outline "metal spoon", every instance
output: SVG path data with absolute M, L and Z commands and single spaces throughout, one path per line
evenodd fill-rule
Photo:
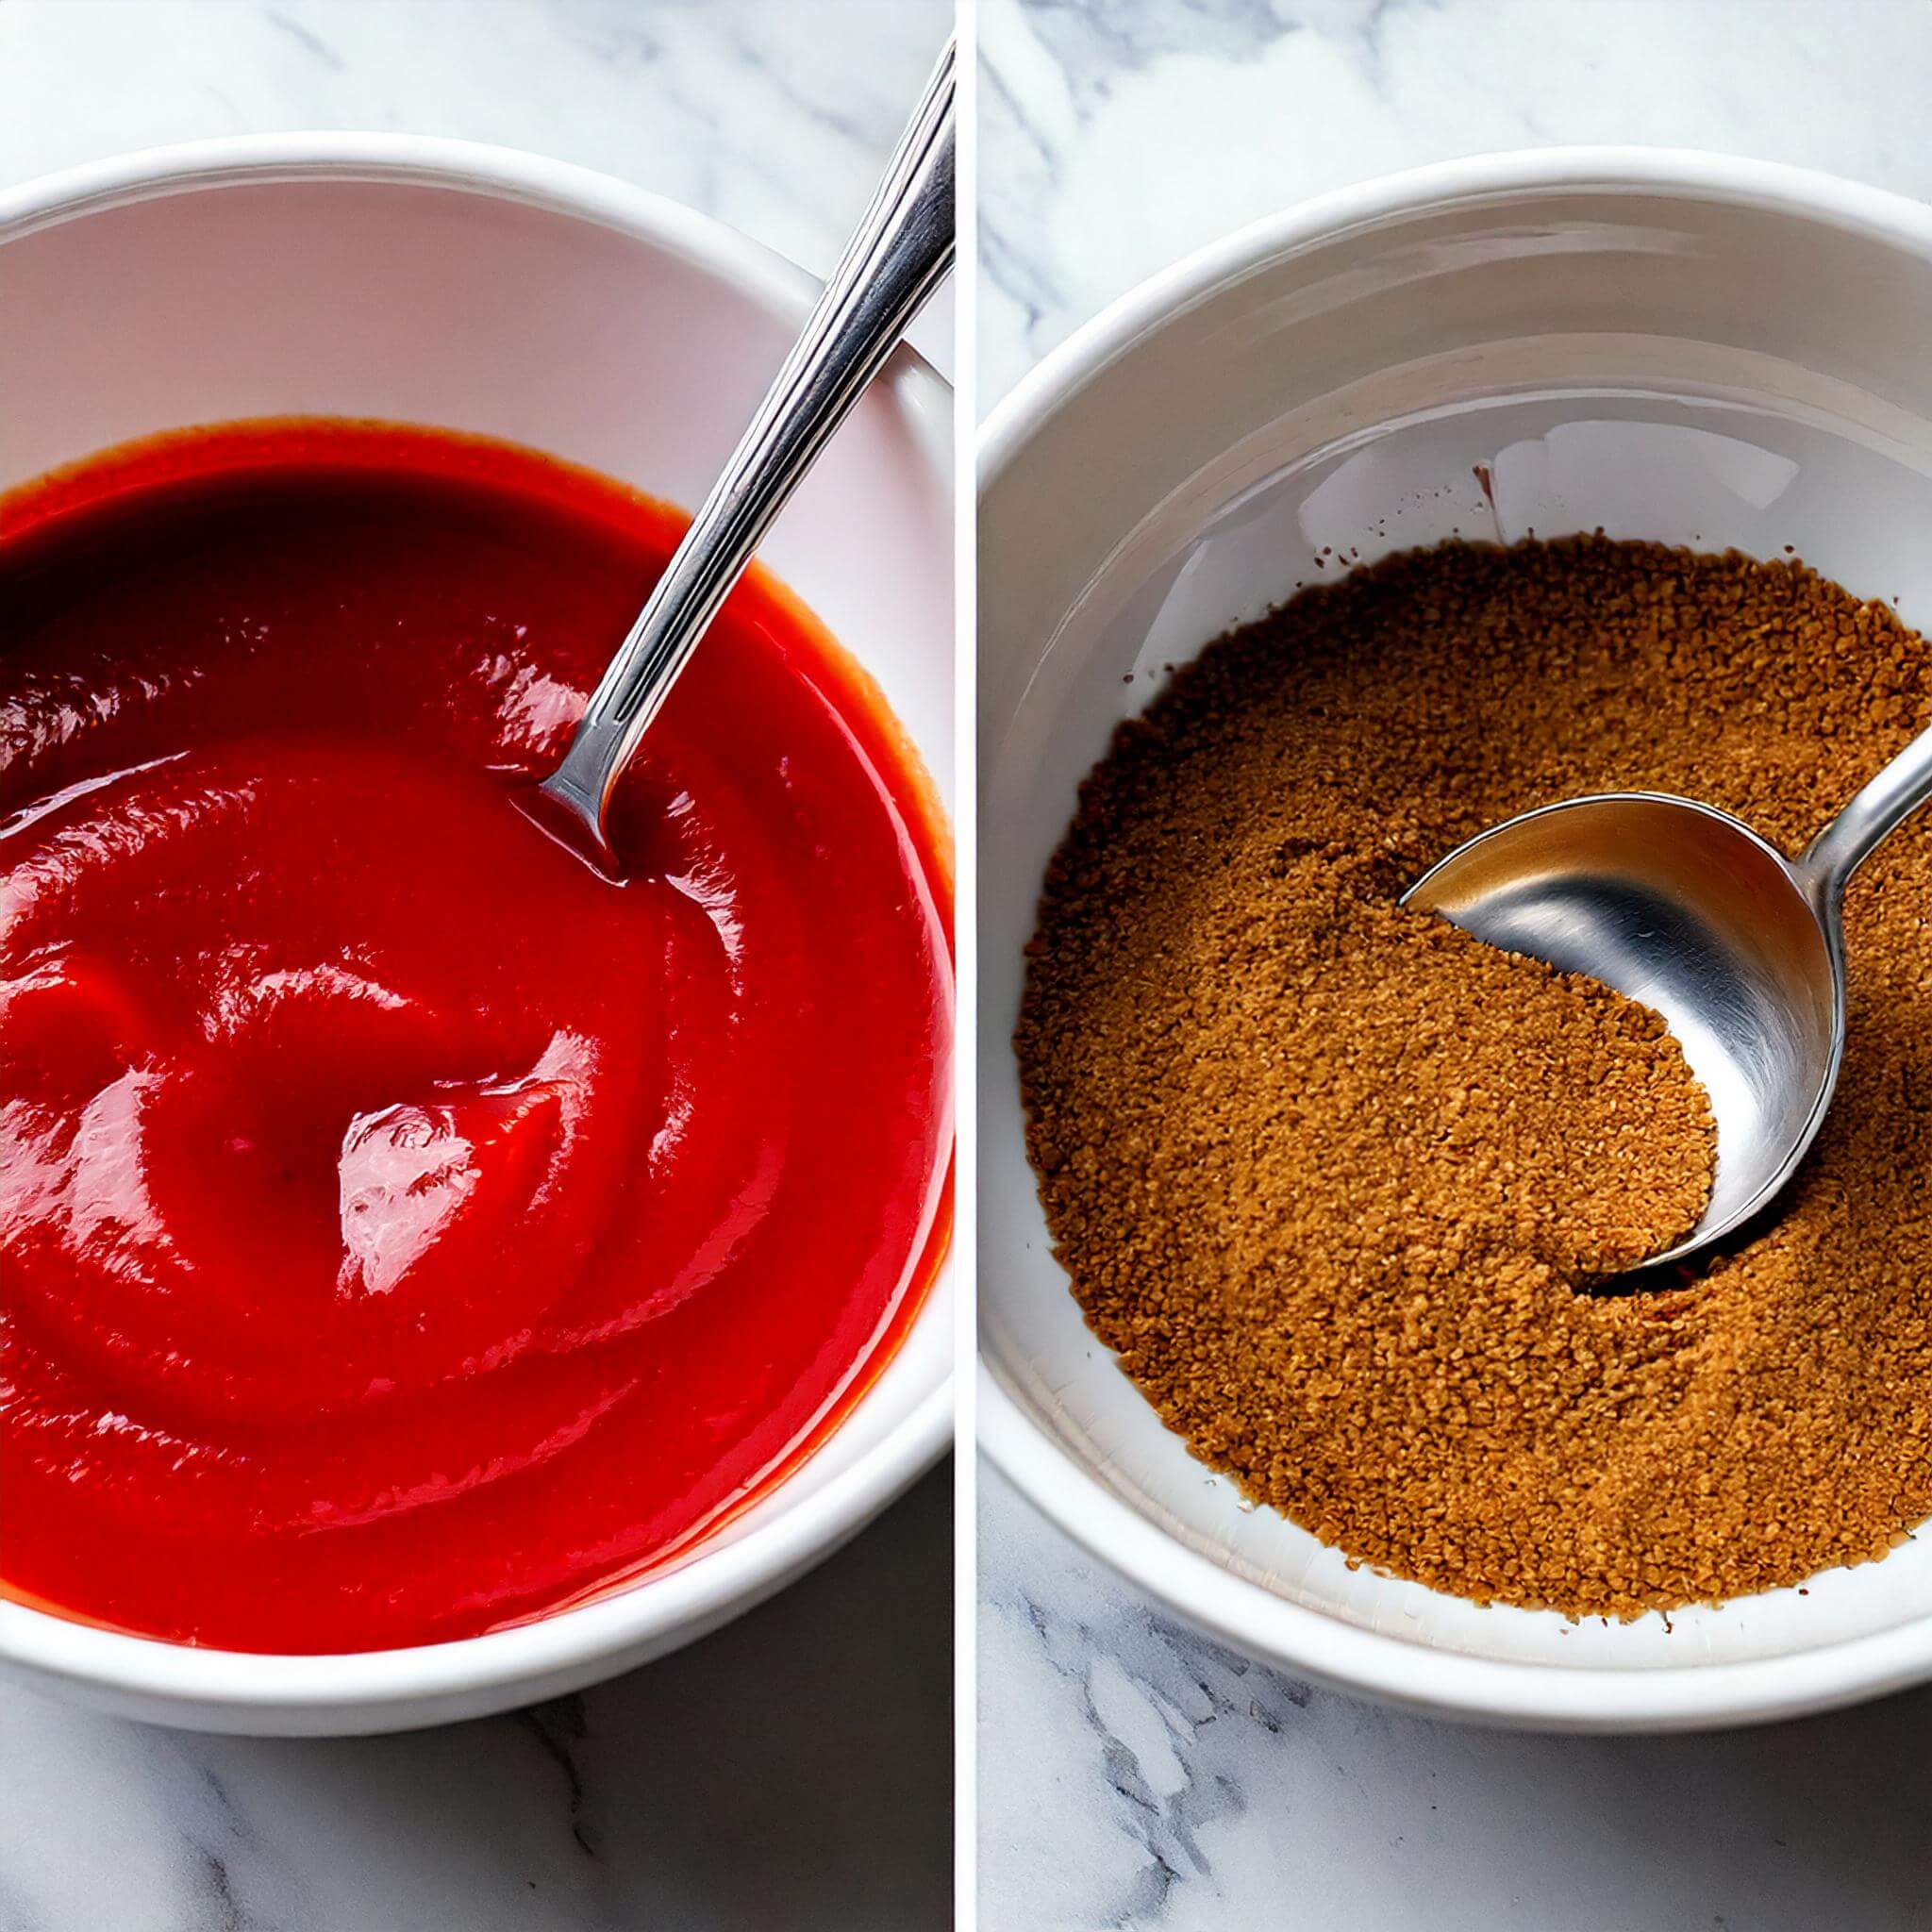
M 1463 844 L 1423 875 L 1402 899 L 1498 947 L 1591 976 L 1660 1014 L 1708 1095 L 1719 1135 L 1714 1188 L 1702 1218 L 1678 1244 L 1640 1265 L 1651 1269 L 1701 1254 L 1764 1207 L 1789 1180 L 1822 1126 L 1844 1054 L 1847 986 L 1841 913 L 1844 890 L 1860 863 L 1932 794 L 1932 731 L 1926 731 L 1873 778 L 1794 861 L 1734 817 L 1686 799 L 1641 792 L 1578 798 L 1520 815 Z
M 541 819 L 608 873 L 618 870 L 606 832 L 606 808 L 618 779 L 703 635 L 774 519 L 950 268 L 955 247 L 954 154 L 955 47 L 949 41 L 871 205 L 768 393 L 597 687 L 558 768 L 538 790 Z

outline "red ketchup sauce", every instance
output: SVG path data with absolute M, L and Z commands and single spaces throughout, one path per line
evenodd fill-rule
M 82 466 L 0 503 L 0 1591 L 61 1614 L 172 1640 L 263 1652 L 342 1652 L 465 1637 L 545 1612 L 667 1564 L 809 1454 L 880 1370 L 924 1296 L 950 1228 L 950 886 L 926 784 L 874 691 L 800 608 L 756 572 L 736 591 L 625 779 L 611 823 L 627 882 L 606 882 L 535 826 L 513 797 L 557 760 L 587 695 L 680 534 L 682 519 L 591 475 L 497 444 L 379 426 L 278 423 L 173 437 Z

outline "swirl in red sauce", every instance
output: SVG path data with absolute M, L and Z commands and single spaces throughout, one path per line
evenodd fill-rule
M 353 1651 L 467 1636 L 546 1611 L 666 1562 L 809 1451 L 874 1375 L 915 1310 L 946 1240 L 951 983 L 944 873 L 921 778 L 875 696 L 796 606 L 756 574 L 732 597 L 620 790 L 612 825 L 628 881 L 606 883 L 535 827 L 512 794 L 555 761 L 590 688 L 679 534 L 678 519 L 596 478 L 500 445 L 370 426 L 275 425 L 168 440 L 0 504 L 0 1590 L 69 1615 L 170 1639 L 276 1653 Z

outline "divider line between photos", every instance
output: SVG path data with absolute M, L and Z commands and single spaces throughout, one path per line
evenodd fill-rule
M 977 1922 L 976 1528 L 976 1120 L 977 925 L 976 542 L 977 331 L 978 0 L 958 0 L 958 73 L 955 294 L 955 591 L 956 1004 L 955 1040 L 956 1185 L 955 1483 L 954 1716 L 955 1926 L 972 1932 Z

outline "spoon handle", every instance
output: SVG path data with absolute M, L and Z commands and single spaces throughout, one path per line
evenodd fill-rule
M 824 445 L 873 380 L 952 264 L 955 244 L 954 172 L 955 46 L 949 41 L 871 205 L 774 383 L 594 692 L 563 759 L 541 788 L 584 821 L 601 847 L 607 801 L 623 770 L 752 554 Z
M 1875 848 L 1932 796 L 1932 728 L 1923 732 L 1861 788 L 1809 845 L 1794 868 L 1820 913 L 1833 913 L 1850 878 Z

